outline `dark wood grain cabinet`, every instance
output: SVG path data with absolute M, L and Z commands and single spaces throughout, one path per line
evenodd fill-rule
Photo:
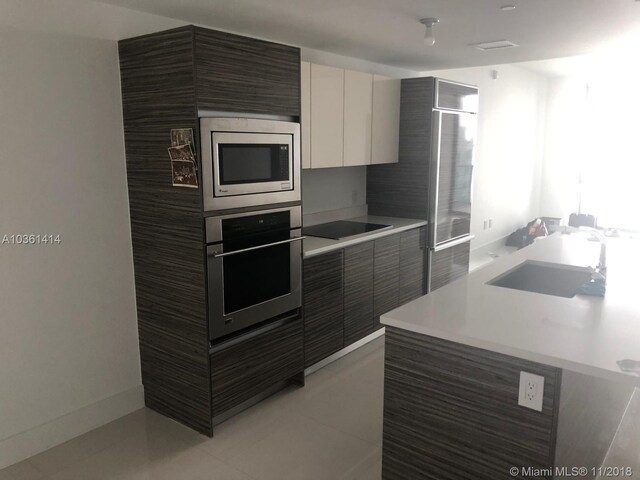
M 327 357 L 343 348 L 344 344 L 343 305 L 343 251 L 339 250 L 304 260 L 303 275 L 303 296 L 304 332 L 305 366 L 309 366 Z
M 375 326 L 379 325 L 381 315 L 399 306 L 400 276 L 400 234 L 394 234 L 374 241 L 374 317 Z
M 344 344 L 348 345 L 371 333 L 374 329 L 374 242 L 368 242 L 344 249 Z
M 216 349 L 211 355 L 212 414 L 214 418 L 219 416 L 257 395 L 276 383 L 293 377 L 303 371 L 303 326 L 300 318 L 295 318 L 291 321 L 271 328 L 266 328 L 244 341 L 234 343 L 225 348 Z
M 383 314 L 426 293 L 426 227 L 420 227 L 374 240 L 368 241 L 336 251 L 308 258 L 304 262 L 304 289 L 305 363 L 307 367 L 360 340 L 381 327 L 379 319 Z
M 430 287 L 429 291 L 431 292 L 460 278 L 468 274 L 469 270 L 470 252 L 470 242 L 466 242 L 459 245 L 444 249 L 430 252 L 429 272 L 430 276 Z
M 399 286 L 399 304 L 401 305 L 421 296 L 426 293 L 426 272 L 427 252 L 426 227 L 420 227 L 422 228 L 410 230 L 401 234 L 400 243 L 400 263 Z
M 199 109 L 232 112 L 241 112 L 286 115 L 298 117 L 300 113 L 300 50 L 297 48 L 242 36 L 195 27 L 193 31 L 195 48 L 194 53 L 196 98 Z
M 211 356 L 208 327 L 204 234 L 201 189 L 173 188 L 171 165 L 166 149 L 171 146 L 170 129 L 189 128 L 197 132 L 199 112 L 218 111 L 300 117 L 300 49 L 293 47 L 192 26 L 178 28 L 120 41 L 118 45 L 120 66 L 124 130 L 142 377 L 146 405 L 207 435 L 212 435 L 212 417 L 264 384 L 265 379 L 276 380 L 270 373 L 258 374 L 250 356 L 252 347 L 273 360 L 271 373 L 289 374 L 291 365 L 279 364 L 278 353 L 287 349 L 290 355 L 298 355 L 298 374 L 302 369 L 302 329 L 295 335 L 287 329 L 280 344 L 247 345 L 247 356 L 238 349 L 228 350 L 229 357 Z M 228 358 L 234 358 L 236 379 L 230 378 Z M 198 138 L 195 134 L 196 162 L 200 162 Z

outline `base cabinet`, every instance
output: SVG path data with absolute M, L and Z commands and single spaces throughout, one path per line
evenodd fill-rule
M 374 284 L 374 242 L 368 242 L 356 246 L 345 248 L 344 253 L 344 341 L 345 346 L 355 342 L 374 331 L 374 298 L 373 294 Z
M 339 250 L 305 260 L 303 270 L 303 298 L 305 366 L 309 366 L 321 360 L 343 348 L 344 344 L 343 319 L 343 251 Z
M 310 366 L 365 337 L 381 327 L 379 320 L 381 315 L 426 293 L 426 227 L 420 227 L 359 244 L 336 251 L 304 259 L 304 282 L 305 367 Z
M 210 355 L 212 395 L 212 416 L 215 418 L 261 393 L 273 385 L 290 379 L 303 372 L 303 324 L 299 317 L 284 324 L 271 328 L 267 327 L 253 337 L 216 350 Z
M 400 270 L 400 239 L 401 235 L 397 234 L 384 237 L 374 241 L 374 314 L 376 327 L 380 324 L 380 316 L 385 313 L 399 306 Z
M 429 280 L 429 292 L 433 291 L 462 277 L 468 274 L 469 270 L 470 250 L 470 242 L 466 242 L 452 247 L 436 251 L 430 251 L 429 266 L 430 277 Z

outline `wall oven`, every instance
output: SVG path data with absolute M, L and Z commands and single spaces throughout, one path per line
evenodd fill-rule
M 300 127 L 298 123 L 286 121 L 248 118 L 219 118 L 200 118 L 200 128 L 202 152 L 202 174 L 204 205 L 206 211 L 213 211 L 244 207 L 300 201 Z
M 211 341 L 217 340 L 301 307 L 301 264 L 302 260 L 301 207 L 297 206 L 211 217 L 206 218 L 208 284 L 209 292 L 209 316 Z

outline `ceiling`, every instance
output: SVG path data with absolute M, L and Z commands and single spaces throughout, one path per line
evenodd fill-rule
M 621 42 L 640 33 L 640 1 L 628 0 L 99 0 L 106 3 L 242 34 L 419 71 L 521 62 L 579 55 L 599 50 L 609 43 Z M 433 48 L 423 45 L 424 28 L 418 21 L 424 17 L 438 17 L 441 23 L 435 26 L 436 44 Z M 511 40 L 521 47 L 487 52 L 482 52 L 469 45 L 493 40 Z M 517 6 L 514 10 L 503 11 L 498 7 L 509 4 Z

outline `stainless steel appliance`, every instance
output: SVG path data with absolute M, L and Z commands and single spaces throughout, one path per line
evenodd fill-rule
M 213 340 L 235 333 L 301 307 L 301 264 L 302 260 L 301 207 L 296 206 L 211 217 L 206 217 L 207 255 L 210 335 Z
M 428 292 L 461 276 L 468 273 L 468 260 L 470 241 L 475 237 L 470 234 L 473 168 L 477 125 L 478 87 L 437 79 L 435 79 L 435 97 L 432 112 L 431 149 L 429 171 L 429 207 L 428 268 L 430 273 L 428 281 Z M 437 278 L 439 263 L 446 259 L 446 277 Z
M 479 92 L 477 87 L 431 77 L 402 79 L 401 96 L 399 164 L 370 165 L 367 174 L 367 202 L 369 215 L 409 217 L 427 220 L 428 272 L 427 291 L 431 291 L 468 273 L 471 217 L 472 186 Z
M 205 211 L 214 211 L 236 208 L 300 201 L 300 125 L 296 122 L 263 119 L 218 117 L 218 118 L 200 118 L 200 127 L 202 158 L 202 176 L 204 205 Z

